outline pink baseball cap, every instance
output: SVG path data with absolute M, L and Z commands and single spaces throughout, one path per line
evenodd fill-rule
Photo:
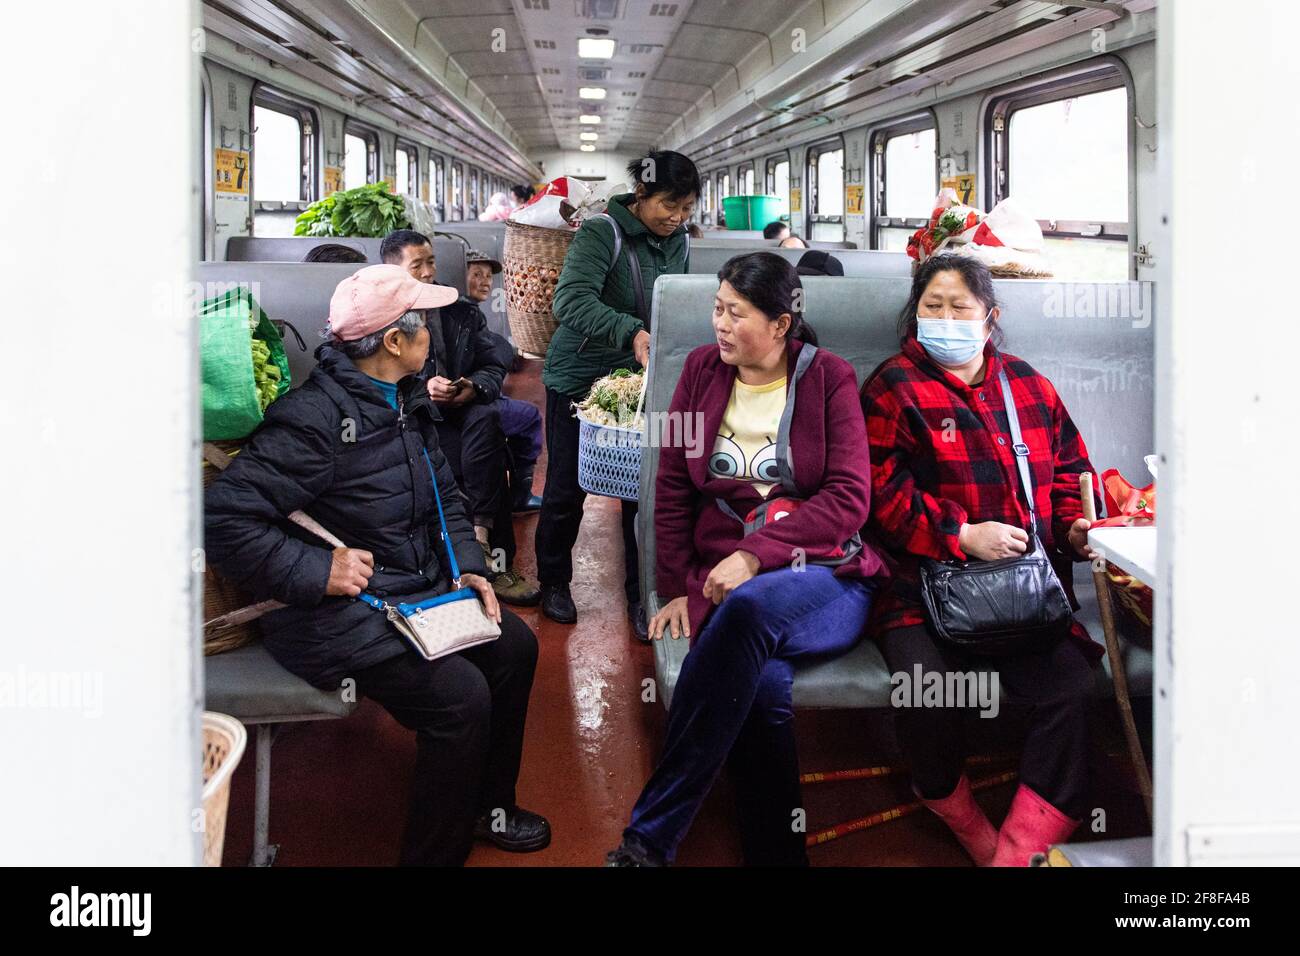
M 329 328 L 336 337 L 344 341 L 353 341 L 390 326 L 408 311 L 440 308 L 456 301 L 460 297 L 456 288 L 420 282 L 396 264 L 379 264 L 363 268 L 339 283 L 330 301 Z

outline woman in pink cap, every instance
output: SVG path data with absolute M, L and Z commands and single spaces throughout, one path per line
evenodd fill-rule
M 411 375 L 423 369 L 430 343 L 423 311 L 449 305 L 458 295 L 451 287 L 421 283 L 393 264 L 363 268 L 339 284 L 331 301 L 327 341 L 317 351 L 318 364 L 305 383 L 268 407 L 265 420 L 227 470 L 206 490 L 206 555 L 224 575 L 258 597 L 287 605 L 261 618 L 265 647 L 283 667 L 319 688 L 334 690 L 347 678 L 417 735 L 417 755 L 410 809 L 400 859 L 403 864 L 461 865 L 476 837 L 520 853 L 547 846 L 551 830 L 545 818 L 518 807 L 514 796 L 538 647 L 529 626 L 498 604 L 452 473 L 437 444 L 431 401 Z M 434 471 L 452 548 L 462 571 L 459 585 L 473 589 L 502 630 L 497 640 L 429 662 L 412 650 L 379 610 L 355 599 L 362 591 L 391 603 L 416 603 L 453 588 L 429 468 Z M 302 508 L 347 545 L 332 550 L 285 519 Z

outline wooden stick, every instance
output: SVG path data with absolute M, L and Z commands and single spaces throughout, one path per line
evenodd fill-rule
M 872 779 L 907 771 L 907 767 L 895 765 L 885 765 L 872 767 L 805 773 L 800 776 L 800 784 L 812 784 L 826 782 L 837 782 L 853 780 Z M 966 765 L 971 766 L 981 766 L 1015 759 L 1019 755 L 1013 754 L 974 755 L 966 758 Z
M 1117 704 L 1128 745 L 1129 755 L 1134 768 L 1149 819 L 1153 819 L 1152 792 L 1151 778 L 1134 719 L 1126 674 L 1117 636 L 1111 594 L 1103 563 L 1102 570 L 1093 567 L 1093 576 Z M 1092 473 L 1082 472 L 1079 477 L 1084 516 L 1089 522 L 1097 521 L 1093 491 Z
M 924 808 L 924 803 L 918 801 L 899 805 L 871 815 L 842 823 L 806 836 L 806 846 L 811 847 L 831 841 L 854 832 L 858 832 L 913 813 Z M 1008 771 L 996 776 L 973 783 L 972 790 L 981 790 L 1013 780 L 1018 776 L 1017 771 Z

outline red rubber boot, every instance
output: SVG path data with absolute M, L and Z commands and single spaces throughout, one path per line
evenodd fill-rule
M 977 866 L 989 866 L 993 860 L 998 840 L 998 833 L 974 799 L 968 778 L 963 774 L 953 792 L 945 798 L 934 800 L 922 798 L 922 802 L 945 822 Z
M 992 866 L 1024 867 L 1029 865 L 1030 858 L 1037 853 L 1045 853 L 1051 844 L 1061 842 L 1070 836 L 1081 821 L 1068 817 L 1027 786 L 1021 784 L 1016 791 L 1008 814 L 999 832 Z

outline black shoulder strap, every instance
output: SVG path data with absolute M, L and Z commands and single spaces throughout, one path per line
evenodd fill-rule
M 636 303 L 637 314 L 648 330 L 650 325 L 650 315 L 643 285 L 643 281 L 638 258 L 628 243 L 627 248 L 628 265 Z M 597 217 L 608 221 L 613 231 L 614 241 L 614 248 L 610 266 L 611 271 L 615 268 L 621 253 L 625 248 L 622 229 L 614 218 L 607 213 L 601 213 Z
M 797 385 L 817 354 L 818 348 L 805 342 L 799 352 L 794 373 L 791 379 L 787 384 L 785 405 L 779 423 L 775 452 L 782 488 L 787 494 L 798 495 L 799 491 L 794 481 L 792 459 L 789 443 L 790 430 L 795 404 Z

